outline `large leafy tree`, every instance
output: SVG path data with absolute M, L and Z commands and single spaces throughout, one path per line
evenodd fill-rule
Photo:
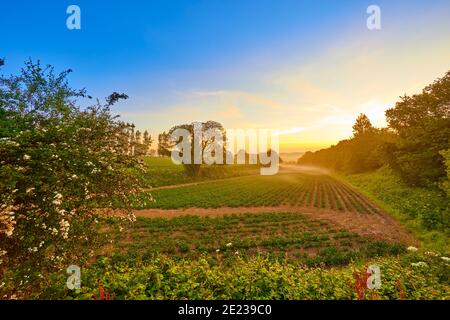
M 190 136 L 191 152 L 191 159 L 194 159 L 194 149 L 195 151 L 194 142 L 194 127 L 196 124 L 201 127 L 202 134 L 200 143 L 201 151 L 202 156 L 205 151 L 213 148 L 213 142 L 222 143 L 222 148 L 224 151 L 225 145 L 222 141 L 226 141 L 226 134 L 225 129 L 222 124 L 218 122 L 209 120 L 210 121 L 178 125 L 173 127 L 169 131 L 169 136 L 171 136 L 174 131 L 178 129 L 184 129 L 188 131 Z M 183 164 L 185 169 L 186 174 L 190 176 L 197 176 L 200 171 L 201 164 L 196 164 L 192 163 L 190 164 Z M 224 140 L 220 141 L 215 141 L 215 137 L 208 133 L 212 131 L 210 130 L 218 130 L 221 134 Z M 178 143 L 181 141 L 172 141 L 171 146 Z
M 446 177 L 444 159 L 440 151 L 450 149 L 450 71 L 446 75 L 425 88 L 422 93 L 411 96 L 403 96 L 396 106 L 386 111 L 386 115 L 389 125 L 399 136 L 397 143 L 390 145 L 390 165 L 397 170 L 406 181 L 413 185 L 425 186 L 436 183 Z
M 128 96 L 113 92 L 102 105 L 99 101 L 86 108 L 81 108 L 76 104 L 79 99 L 89 98 L 84 90 L 74 90 L 68 85 L 67 77 L 71 70 L 56 74 L 52 67 L 29 61 L 17 76 L 0 77 L 0 266 L 0 274 L 14 270 L 14 274 L 23 278 L 17 279 L 15 290 L 21 290 L 34 280 L 40 279 L 40 272 L 67 267 L 68 261 L 80 265 L 87 257 L 85 248 L 92 248 L 95 236 L 96 222 L 101 219 L 94 207 L 101 203 L 103 207 L 112 207 L 111 198 L 127 207 L 129 193 L 141 190 L 139 180 L 129 173 L 129 167 L 140 168 L 138 161 L 128 152 L 129 144 L 126 134 L 131 125 L 118 120 L 110 111 L 111 105 Z

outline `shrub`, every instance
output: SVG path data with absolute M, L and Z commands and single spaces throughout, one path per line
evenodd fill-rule
M 127 95 L 113 93 L 104 104 L 97 103 L 84 109 L 77 106 L 77 99 L 89 98 L 84 90 L 75 90 L 69 87 L 67 77 L 71 69 L 56 75 L 51 67 L 28 61 L 18 76 L 0 77 L 0 252 L 0 278 L 7 269 L 9 276 L 18 277 L 16 290 L 21 290 L 40 277 L 44 270 L 49 271 L 67 266 L 68 261 L 78 261 L 88 254 L 86 243 L 92 249 L 98 216 L 92 206 L 95 201 L 112 197 L 122 200 L 125 208 L 127 204 L 125 194 L 140 190 L 138 180 L 128 173 L 127 168 L 138 166 L 137 160 L 128 154 L 128 142 L 124 137 L 129 125 L 120 121 L 110 113 L 110 106 Z

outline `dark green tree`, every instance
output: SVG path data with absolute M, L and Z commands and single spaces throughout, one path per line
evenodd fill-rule
M 386 117 L 390 128 L 398 134 L 399 138 L 397 142 L 389 146 L 392 155 L 389 160 L 391 165 L 403 178 L 407 182 L 412 185 L 425 186 L 434 185 L 447 176 L 444 159 L 440 151 L 450 149 L 450 71 L 446 75 L 425 88 L 422 93 L 411 96 L 403 96 L 400 101 L 396 103 L 395 107 L 386 111 Z

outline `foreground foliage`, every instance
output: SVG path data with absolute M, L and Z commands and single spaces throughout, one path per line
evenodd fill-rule
M 450 291 L 448 275 L 449 264 L 438 256 L 412 253 L 402 258 L 380 258 L 361 263 L 355 263 L 343 268 L 312 268 L 269 260 L 262 257 L 256 257 L 246 260 L 239 257 L 233 257 L 223 264 L 211 264 L 206 255 L 196 260 L 186 259 L 176 260 L 163 255 L 156 255 L 153 259 L 144 261 L 103 258 L 90 268 L 82 269 L 82 289 L 70 292 L 65 287 L 67 276 L 64 272 L 56 274 L 41 283 L 42 289 L 33 298 L 72 299 L 91 299 L 99 296 L 98 281 L 106 288 L 113 299 L 358 299 L 358 293 L 355 287 L 355 274 L 362 274 L 368 265 L 379 265 L 381 273 L 381 288 L 377 290 L 365 290 L 363 299 L 450 299 Z

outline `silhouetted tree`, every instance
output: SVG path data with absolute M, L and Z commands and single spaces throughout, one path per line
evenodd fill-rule
M 386 116 L 389 127 L 398 134 L 399 140 L 390 146 L 391 157 L 389 159 L 391 167 L 399 173 L 408 184 L 424 186 L 437 183 L 446 177 L 444 158 L 440 151 L 450 149 L 450 70 L 446 75 L 425 88 L 422 93 L 411 96 L 403 96 L 400 101 L 396 103 L 395 107 L 386 111 Z
M 171 151 L 170 150 L 172 146 L 170 140 L 170 135 L 165 132 L 164 132 L 158 135 L 158 145 L 157 152 L 159 156 L 169 156 L 171 155 Z
M 373 130 L 374 129 L 369 119 L 365 114 L 361 113 L 357 118 L 355 123 L 352 128 L 353 128 L 353 133 L 355 137 L 369 132 Z

